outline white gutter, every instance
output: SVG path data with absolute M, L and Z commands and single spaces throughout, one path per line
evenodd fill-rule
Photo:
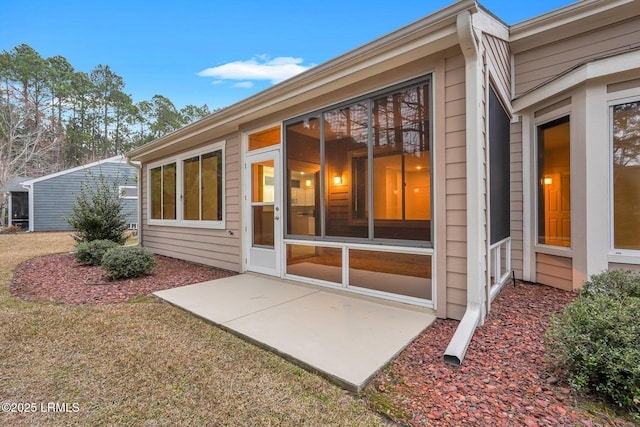
M 476 327 L 484 322 L 483 283 L 484 272 L 482 262 L 484 258 L 483 251 L 482 194 L 483 173 L 482 169 L 483 160 L 482 147 L 483 143 L 482 106 L 482 70 L 479 61 L 479 47 L 475 37 L 471 14 L 466 10 L 457 15 L 457 29 L 460 43 L 465 59 L 466 123 L 466 180 L 467 202 L 467 300 L 465 313 L 444 354 L 444 362 L 458 366 L 461 364 Z
M 137 175 L 137 206 L 138 210 L 137 215 L 138 224 L 137 235 L 137 241 L 136 246 L 142 246 L 142 182 L 142 170 L 141 163 L 132 161 L 130 158 L 125 156 L 124 158 L 128 164 L 136 169 Z

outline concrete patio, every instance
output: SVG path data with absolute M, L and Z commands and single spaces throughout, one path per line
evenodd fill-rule
M 170 303 L 207 320 L 222 328 L 260 345 L 311 371 L 316 372 L 352 391 L 360 391 L 369 380 L 436 319 L 432 310 L 403 305 L 292 282 L 255 274 L 242 274 L 222 279 L 156 292 L 155 295 Z

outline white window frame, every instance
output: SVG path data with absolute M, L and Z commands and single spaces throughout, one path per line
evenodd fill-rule
M 178 154 L 160 161 L 150 163 L 147 167 L 147 220 L 149 225 L 218 229 L 225 229 L 226 225 L 226 155 L 225 157 L 226 139 L 209 145 L 205 147 Z M 222 220 L 217 221 L 205 220 L 184 220 L 184 212 L 183 161 L 194 157 L 216 152 L 220 150 L 222 158 L 222 181 L 221 185 L 222 191 L 221 197 L 222 205 Z M 151 218 L 151 199 L 152 195 L 151 184 L 151 170 L 160 166 L 171 164 L 176 163 L 176 220 L 154 219 Z
M 137 187 L 135 186 L 120 186 L 118 187 L 119 197 L 122 199 L 133 199 L 137 200 L 138 199 L 137 192 Z M 126 196 L 126 191 L 127 189 L 131 189 L 135 190 L 135 195 L 131 196 Z
M 609 178 L 609 258 L 609 262 L 640 264 L 640 250 L 622 249 L 615 248 L 614 243 L 614 206 L 613 169 L 613 106 L 634 102 L 640 102 L 640 88 L 635 88 L 630 90 L 615 92 L 616 98 L 609 98 L 607 104 L 608 120 L 609 156 L 608 160 Z
M 534 196 L 533 210 L 532 214 L 534 235 L 533 234 L 534 252 L 567 257 L 573 257 L 574 215 L 574 202 L 571 203 L 571 231 L 572 239 L 571 246 L 565 247 L 539 243 L 539 195 L 539 167 L 538 163 L 539 147 L 539 128 L 548 123 L 567 117 L 569 118 L 570 130 L 570 164 L 571 170 L 574 170 L 574 165 L 572 145 L 573 137 L 572 117 L 571 104 L 534 118 L 532 121 L 534 131 L 533 134 L 533 164 L 532 177 Z M 575 195 L 574 186 L 574 179 L 572 179 L 570 186 L 570 192 Z M 533 118 L 534 114 L 532 111 L 531 115 Z

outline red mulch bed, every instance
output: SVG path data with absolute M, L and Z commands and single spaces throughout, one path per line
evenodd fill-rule
M 578 407 L 578 402 L 585 401 L 585 397 L 571 391 L 547 363 L 543 337 L 551 316 L 574 298 L 575 294 L 546 286 L 520 283 L 506 285 L 494 302 L 485 324 L 477 329 L 461 366 L 455 367 L 444 363 L 443 354 L 458 325 L 454 320 L 438 320 L 403 351 L 395 361 L 369 384 L 366 391 L 372 401 L 393 402 L 393 407 L 400 410 L 390 416 L 396 421 L 413 426 L 429 425 L 446 426 L 470 425 L 481 426 L 497 425 L 504 426 L 524 425 L 529 426 L 633 426 L 633 422 L 618 418 L 614 420 L 604 413 L 594 417 Z
M 139 278 L 110 281 L 100 266 L 80 265 L 72 254 L 57 254 L 33 259 L 23 262 L 15 269 L 10 289 L 12 295 L 28 301 L 47 301 L 71 305 L 95 305 L 124 302 L 136 296 L 152 296 L 152 292 L 230 276 L 236 273 L 163 256 L 156 256 L 156 267 L 151 275 Z

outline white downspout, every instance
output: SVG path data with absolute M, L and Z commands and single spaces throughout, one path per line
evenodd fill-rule
M 482 148 L 483 144 L 482 121 L 482 71 L 479 64 L 479 48 L 474 33 L 471 12 L 465 11 L 457 15 L 457 32 L 465 60 L 466 124 L 466 151 L 467 249 L 467 297 L 466 310 L 461 321 L 444 354 L 445 363 L 459 366 L 461 364 L 476 327 L 484 322 L 483 281 L 484 276 L 483 261 L 483 240 L 482 207 L 483 159 Z
M 137 215 L 138 226 L 137 233 L 137 241 L 136 246 L 142 246 L 142 182 L 142 167 L 140 162 L 132 162 L 129 157 L 124 157 L 128 164 L 136 169 L 137 175 L 137 206 L 138 210 Z

